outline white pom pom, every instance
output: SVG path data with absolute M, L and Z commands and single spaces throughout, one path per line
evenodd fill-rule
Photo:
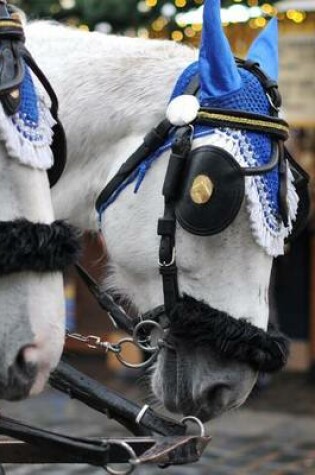
M 168 107 L 166 114 L 167 119 L 175 126 L 183 126 L 188 124 L 195 120 L 197 116 L 200 106 L 198 99 L 194 96 L 190 95 L 182 95 L 172 100 Z

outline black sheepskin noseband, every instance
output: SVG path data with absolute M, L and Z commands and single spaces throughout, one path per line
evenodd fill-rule
M 267 372 L 274 372 L 280 370 L 287 362 L 289 351 L 289 340 L 274 327 L 270 326 L 267 332 L 253 325 L 244 319 L 236 319 L 226 313 L 214 309 L 203 302 L 185 295 L 179 301 L 169 317 L 170 323 L 168 341 L 171 345 L 176 346 L 176 339 L 187 340 L 187 344 L 191 343 L 195 346 L 203 345 L 209 347 L 222 357 L 246 363 L 256 370 Z
M 14 221 L 0 222 L 0 275 L 24 271 L 47 272 L 62 271 L 68 266 L 76 261 L 78 257 L 80 247 L 79 242 L 79 231 L 72 226 L 62 221 L 56 221 L 50 224 L 33 223 L 24 219 L 20 219 Z

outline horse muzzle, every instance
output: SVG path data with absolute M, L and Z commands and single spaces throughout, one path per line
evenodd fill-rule
M 31 389 L 34 384 L 38 372 L 37 365 L 33 362 L 28 360 L 26 353 L 29 347 L 25 347 L 18 353 L 12 365 L 8 369 L 6 374 L 2 373 L 0 375 L 0 399 L 3 399 L 11 401 L 17 401 L 26 398 L 30 393 Z

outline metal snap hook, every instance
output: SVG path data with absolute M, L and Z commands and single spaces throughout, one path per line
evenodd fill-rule
M 193 416 L 188 416 L 186 417 L 182 418 L 180 422 L 185 424 L 186 425 L 185 423 L 191 421 L 189 422 L 193 422 L 199 426 L 200 430 L 200 437 L 205 437 L 206 435 L 206 433 L 204 425 L 197 417 Z
M 138 464 L 138 460 L 137 456 L 135 452 L 130 445 L 123 441 L 116 440 L 112 440 L 111 439 L 110 444 L 115 445 L 117 445 L 125 449 L 130 457 L 129 462 L 129 467 L 125 470 L 116 470 L 108 465 L 105 465 L 104 468 L 110 475 L 130 475 L 135 469 Z
M 164 335 L 164 330 L 161 325 L 157 322 L 152 320 L 144 320 L 139 323 L 135 326 L 133 333 L 133 339 L 137 346 L 145 352 L 154 353 L 160 350 L 159 341 L 163 339 Z M 145 330 L 145 333 L 148 333 L 147 339 L 143 340 L 140 334 L 141 330 Z M 152 342 L 152 335 L 156 341 L 155 346 L 151 346 Z M 150 329 L 150 332 L 147 330 Z

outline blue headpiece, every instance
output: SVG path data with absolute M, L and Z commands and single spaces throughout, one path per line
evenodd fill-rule
M 200 101 L 203 103 L 215 98 L 219 98 L 237 91 L 244 86 L 232 52 L 221 23 L 220 6 L 220 0 L 206 0 L 204 6 L 202 39 L 201 43 L 199 61 L 199 69 L 201 85 Z M 258 62 L 267 75 L 273 79 L 277 80 L 278 76 L 278 32 L 277 19 L 274 18 L 256 39 L 249 51 L 248 58 Z
M 204 11 L 204 20 L 199 61 L 190 65 L 179 78 L 171 97 L 171 101 L 184 94 L 192 79 L 198 74 L 200 78 L 199 103 L 204 107 L 240 110 L 265 115 L 271 115 L 271 104 L 262 85 L 257 77 L 247 69 L 238 68 L 221 23 L 220 0 L 205 0 Z M 279 209 L 279 174 L 277 169 L 264 175 L 246 178 L 246 196 L 252 231 L 256 241 L 272 256 L 284 253 L 284 239 L 289 235 L 291 223 L 285 228 Z M 270 162 L 272 150 L 272 142 L 268 134 L 225 128 L 212 128 L 208 126 L 196 125 L 194 129 L 194 137 L 209 136 L 209 140 L 212 144 L 227 149 L 242 166 L 256 167 Z M 273 19 L 255 40 L 248 53 L 248 59 L 258 63 L 263 71 L 273 80 L 278 79 L 278 35 L 277 20 Z M 152 163 L 166 150 L 170 148 L 172 140 L 170 139 L 138 167 L 135 171 L 102 206 L 100 214 L 113 202 L 125 187 L 136 180 L 135 192 L 138 191 L 145 176 Z M 295 219 L 298 200 L 293 183 L 293 178 L 289 177 L 288 188 L 289 204 L 289 220 Z M 184 107 L 180 110 L 185 113 L 189 112 Z

